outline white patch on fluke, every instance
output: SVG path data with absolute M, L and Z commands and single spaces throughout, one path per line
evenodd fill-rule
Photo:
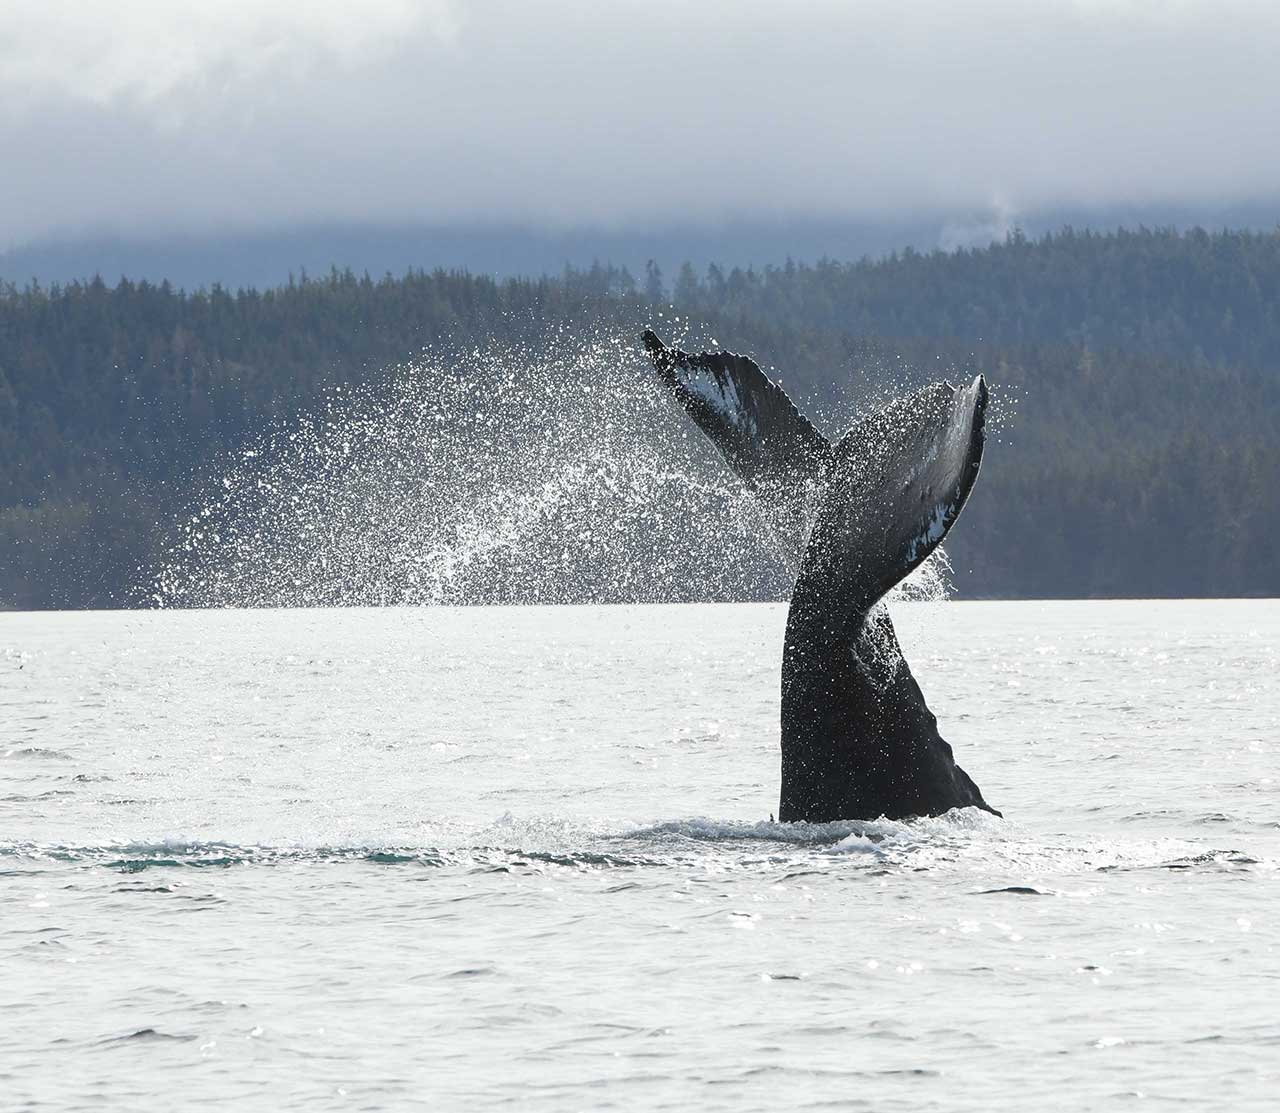
M 945 534 L 947 517 L 950 510 L 950 504 L 940 503 L 935 508 L 928 524 L 924 531 L 913 540 L 908 553 L 908 562 L 914 562 L 920 550 L 937 544 Z
M 756 433 L 755 423 L 748 419 L 747 411 L 733 378 L 727 374 L 722 376 L 710 370 L 700 370 L 680 381 L 687 391 L 735 427 L 748 430 L 752 434 Z

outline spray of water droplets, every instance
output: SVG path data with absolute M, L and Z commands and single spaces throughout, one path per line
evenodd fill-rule
M 659 392 L 639 363 L 631 338 L 592 337 L 586 342 L 564 335 L 534 350 L 495 345 L 463 352 L 435 351 L 390 372 L 373 386 L 335 391 L 320 410 L 288 427 L 274 427 L 222 466 L 208 494 L 181 525 L 154 578 L 153 602 L 162 606 L 291 606 L 658 601 L 704 598 L 777 598 L 790 587 L 767 549 L 760 520 L 746 492 Z
M 339 388 L 311 415 L 267 431 L 218 467 L 188 516 L 180 522 L 153 578 L 150 601 L 159 606 L 231 607 L 526 603 L 584 603 L 783 598 L 792 584 L 776 559 L 753 501 L 700 434 L 656 387 L 630 336 L 560 334 L 537 346 L 491 345 L 466 351 L 434 350 L 364 386 Z M 929 561 L 895 592 L 897 597 L 936 599 L 946 595 L 946 558 Z

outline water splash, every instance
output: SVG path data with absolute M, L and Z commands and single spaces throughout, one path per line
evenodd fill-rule
M 903 601 L 908 602 L 933 603 L 947 601 L 953 590 L 953 568 L 945 551 L 940 545 L 905 579 L 893 588 L 885 598 L 890 603 Z
M 751 496 L 655 386 L 630 336 L 555 330 L 537 346 L 494 343 L 461 351 L 441 345 L 367 384 L 335 388 L 317 410 L 289 424 L 275 424 L 231 457 L 220 460 L 150 579 L 149 601 L 158 606 L 215 607 L 367 606 L 432 604 L 665 602 L 698 599 L 780 599 L 791 590 Z M 939 551 L 891 594 L 890 600 L 939 600 L 949 594 L 949 564 Z
M 229 461 L 184 523 L 154 576 L 151 601 L 160 606 L 296 606 L 673 601 L 694 598 L 779 598 L 790 586 L 768 551 L 761 521 L 749 495 L 653 387 L 635 355 L 631 337 L 561 335 L 540 348 L 493 345 L 461 352 L 438 349 L 389 372 L 373 386 L 336 389 L 321 409 L 289 426 L 273 427 Z

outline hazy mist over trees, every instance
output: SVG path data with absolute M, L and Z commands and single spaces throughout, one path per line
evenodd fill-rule
M 1280 200 L 1245 203 L 1216 202 L 1067 205 L 1015 210 L 1006 206 L 946 207 L 930 212 L 853 217 L 755 216 L 701 223 L 674 219 L 642 225 L 540 226 L 499 221 L 451 224 L 319 223 L 264 229 L 170 232 L 144 231 L 38 239 L 0 251 L 0 279 L 23 285 L 33 280 L 45 285 L 75 281 L 97 274 L 112 283 L 121 276 L 193 289 L 210 286 L 272 288 L 303 272 L 325 274 L 334 266 L 375 275 L 398 274 L 443 260 L 449 268 L 500 278 L 559 273 L 566 266 L 584 270 L 597 261 L 642 275 L 651 260 L 672 277 L 687 260 L 702 275 L 712 263 L 724 270 L 828 259 L 877 258 L 908 247 L 923 252 L 987 247 L 1019 229 L 1033 238 L 1069 226 L 1108 231 L 1126 227 L 1207 228 L 1271 231 L 1280 223 Z

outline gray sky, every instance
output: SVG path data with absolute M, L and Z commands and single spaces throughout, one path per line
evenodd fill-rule
M 46 236 L 267 228 L 319 221 L 511 221 L 551 227 L 752 218 L 849 217 L 980 209 L 1000 220 L 1045 205 L 1236 200 L 1280 195 L 1280 3 L 1155 0 L 897 0 L 893 2 L 545 0 L 373 0 L 271 4 L 258 0 L 3 0 L 0 17 L 0 249 Z

